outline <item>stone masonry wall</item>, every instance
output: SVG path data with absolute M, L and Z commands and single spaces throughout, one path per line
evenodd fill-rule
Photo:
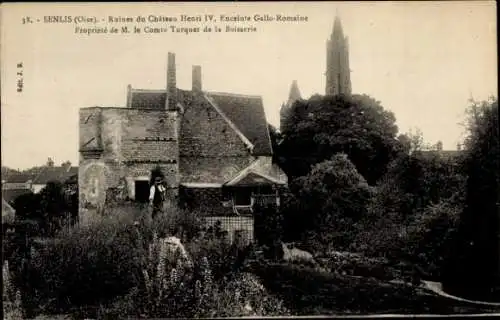
M 80 142 L 85 141 L 82 136 L 100 135 L 94 139 L 100 141 L 104 152 L 98 159 L 87 159 L 80 155 L 79 176 L 79 187 L 82 204 L 86 202 L 95 205 L 103 204 L 107 189 L 117 187 L 125 180 L 127 184 L 126 189 L 129 193 L 129 197 L 133 198 L 134 180 L 148 180 L 151 169 L 159 165 L 165 174 L 167 186 L 177 189 L 179 182 L 178 123 L 178 116 L 176 112 L 169 112 L 161 110 L 151 110 L 123 108 L 91 108 L 80 110 Z M 89 109 L 100 114 L 100 120 L 92 127 L 85 123 Z
M 101 135 L 100 131 L 101 115 L 101 108 L 92 107 L 94 108 L 83 108 L 79 110 L 79 147 L 88 149 L 97 148 L 101 148 Z
M 223 183 L 234 177 L 239 172 L 245 168 L 253 162 L 255 158 L 250 156 L 234 157 L 222 157 L 219 158 L 215 157 L 206 157 L 202 158 L 190 157 L 181 157 L 179 168 L 181 175 L 181 182 L 192 182 L 215 183 Z
M 186 108 L 182 117 L 180 132 L 180 173 L 182 182 L 193 182 L 220 183 L 230 178 L 235 174 L 250 164 L 254 159 L 242 140 L 213 106 L 203 99 L 199 98 L 197 102 Z

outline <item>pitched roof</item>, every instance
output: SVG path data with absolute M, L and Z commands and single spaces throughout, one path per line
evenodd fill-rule
M 42 170 L 33 180 L 33 184 L 46 184 L 51 181 L 55 181 L 64 182 L 73 176 L 78 175 L 78 167 L 72 167 L 66 168 L 68 167 L 57 166 L 59 167 L 47 167 Z
M 206 94 L 214 100 L 217 105 L 225 114 L 238 128 L 254 146 L 253 151 L 253 155 L 272 155 L 272 150 L 270 136 L 268 130 L 268 126 L 261 96 L 251 96 L 226 93 L 212 93 L 210 92 Z
M 216 108 L 219 113 L 231 123 L 229 123 L 237 133 L 241 133 L 245 142 L 250 142 L 253 146 L 253 155 L 272 155 L 272 150 L 270 136 L 268 130 L 267 121 L 263 105 L 262 97 L 258 96 L 241 95 L 228 93 L 210 92 L 205 92 L 204 102 L 208 102 Z M 130 89 L 127 104 L 130 108 L 151 109 L 165 109 L 166 90 L 154 90 Z M 181 107 L 188 106 L 200 99 L 190 91 L 177 89 L 177 95 L 178 101 Z
M 2 177 L 2 180 L 5 180 L 6 183 L 25 183 L 28 181 L 33 179 L 33 175 L 28 174 L 24 173 L 12 173 L 14 174 L 9 174 Z
M 456 159 L 464 155 L 464 151 L 454 150 L 425 150 L 423 151 L 418 151 L 417 154 L 425 158 L 429 159 L 435 157 L 437 157 L 446 160 L 451 160 Z
M 272 163 L 272 159 L 267 157 L 261 157 L 252 163 L 247 167 L 238 173 L 229 181 L 224 184 L 227 186 L 244 185 L 248 185 L 261 184 L 265 182 L 262 179 L 266 180 L 272 184 L 286 184 L 287 182 L 286 176 L 282 170 L 275 164 Z
M 166 90 L 150 90 L 134 89 L 130 89 L 130 94 L 127 103 L 128 106 L 132 108 L 145 109 L 165 109 L 166 95 Z

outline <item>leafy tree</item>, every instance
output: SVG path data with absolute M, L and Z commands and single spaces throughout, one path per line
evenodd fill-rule
M 22 220 L 28 219 L 39 220 L 43 219 L 40 203 L 40 195 L 30 192 L 21 195 L 15 198 L 13 202 L 13 207 L 16 212 L 16 218 Z
M 342 246 L 347 245 L 348 239 L 342 238 L 352 230 L 352 226 L 365 215 L 371 195 L 371 189 L 364 178 L 357 172 L 356 168 L 349 160 L 346 154 L 335 154 L 332 159 L 316 164 L 308 175 L 295 180 L 291 190 L 300 201 L 295 201 L 295 212 L 288 212 L 287 220 L 294 220 L 301 228 L 300 232 L 308 238 L 320 244 L 326 244 L 332 242 Z
M 66 200 L 64 193 L 64 188 L 62 183 L 57 181 L 50 181 L 40 192 L 40 203 L 41 211 L 44 217 L 42 227 L 47 232 L 52 233 L 60 229 L 66 219 L 69 219 L 68 214 L 70 210 L 69 204 Z
M 254 231 L 255 239 L 259 245 L 266 247 L 265 254 L 270 258 L 274 258 L 278 255 L 276 249 L 281 248 L 280 243 L 283 239 L 284 216 L 282 211 L 274 205 L 256 205 L 254 208 Z
M 442 200 L 453 198 L 457 201 L 461 201 L 463 196 L 463 192 L 465 177 L 462 171 L 462 166 L 460 157 L 452 158 L 446 158 L 442 157 L 438 154 L 423 154 L 415 153 L 411 155 L 402 155 L 389 164 L 387 172 L 377 185 L 377 200 L 384 210 L 395 212 L 399 213 L 402 217 L 407 217 L 421 209 L 432 203 L 437 203 Z
M 366 95 L 353 95 L 322 96 L 316 95 L 307 100 L 300 100 L 294 103 L 288 117 L 284 121 L 282 130 L 283 140 L 277 151 L 280 164 L 290 178 L 306 175 L 311 169 L 313 165 L 329 159 L 335 154 L 341 152 L 345 153 L 354 164 L 359 172 L 366 178 L 369 183 L 374 183 L 384 172 L 387 164 L 394 157 L 399 144 L 396 138 L 397 128 L 394 115 L 390 112 L 383 109 L 379 102 Z
M 404 134 L 400 134 L 397 138 L 401 146 L 402 150 L 406 154 L 414 154 L 415 152 L 424 151 L 430 149 L 429 144 L 425 142 L 424 138 L 423 133 L 420 128 L 415 128 Z
M 13 206 L 16 211 L 16 215 L 18 219 L 25 220 L 27 219 L 36 221 L 42 230 L 47 234 L 51 234 L 60 228 L 65 219 L 69 218 L 68 213 L 77 211 L 77 203 L 70 202 L 65 196 L 63 184 L 57 181 L 50 181 L 38 194 L 30 193 L 21 195 L 14 200 Z
M 282 140 L 282 138 L 281 134 L 277 128 L 270 124 L 268 124 L 268 129 L 270 136 L 271 144 L 273 152 L 273 157 L 276 157 L 277 151 Z M 277 161 L 276 159 L 273 160 Z
M 461 215 L 455 250 L 447 262 L 445 275 L 443 280 L 445 290 L 458 295 L 471 298 L 488 300 L 493 299 L 500 301 L 499 220 L 498 202 L 499 167 L 499 147 L 498 102 L 497 98 L 493 98 L 488 101 L 478 102 L 473 101 L 468 109 L 468 123 L 469 135 L 465 143 L 467 149 L 466 170 L 468 178 L 466 188 L 465 207 Z

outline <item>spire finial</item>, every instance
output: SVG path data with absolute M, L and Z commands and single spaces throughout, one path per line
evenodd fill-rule
M 343 34 L 342 25 L 339 12 L 337 7 L 336 12 L 336 14 L 334 20 L 333 28 L 332 32 L 332 36 L 336 33 L 340 35 L 343 39 Z

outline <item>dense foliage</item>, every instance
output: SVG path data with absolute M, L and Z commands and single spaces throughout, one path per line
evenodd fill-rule
M 392 159 L 399 148 L 399 144 L 396 138 L 397 131 L 394 114 L 383 109 L 379 102 L 366 95 L 356 95 L 350 96 L 341 95 L 337 96 L 314 96 L 307 100 L 299 100 L 293 105 L 289 116 L 282 125 L 283 140 L 278 149 L 280 163 L 290 178 L 306 175 L 311 169 L 313 165 L 329 159 L 335 154 L 342 152 L 347 154 L 358 170 L 370 184 L 374 183 L 385 171 L 388 162 Z
M 358 96 L 318 97 L 295 103 L 287 120 L 283 123 L 282 142 L 277 149 L 279 164 L 289 173 L 290 193 L 284 196 L 284 238 L 294 241 L 301 238 L 309 250 L 324 256 L 329 251 L 350 251 L 365 255 L 389 259 L 393 265 L 406 264 L 413 266 L 421 277 L 438 281 L 445 279 L 465 287 L 473 285 L 460 279 L 470 278 L 476 287 L 489 282 L 498 275 L 498 216 L 496 207 L 498 176 L 498 117 L 496 100 L 478 104 L 469 111 L 469 134 L 465 144 L 466 152 L 442 152 L 440 142 L 433 146 L 425 142 L 421 130 L 397 136 L 391 117 L 365 96 L 361 101 Z M 351 187 L 341 172 L 348 167 L 328 169 L 326 163 L 340 153 L 355 165 L 355 171 L 373 187 Z M 375 149 L 386 157 L 373 158 L 371 154 Z M 490 269 L 485 270 L 478 261 L 483 261 Z M 471 265 L 461 262 L 470 257 Z M 369 126 L 376 121 L 378 130 Z M 319 243 L 329 244 L 331 248 L 326 248 Z M 443 269 L 447 261 L 450 269 Z M 386 141 L 382 146 L 375 142 Z M 479 276 L 468 277 L 469 273 Z
M 16 218 L 20 220 L 31 220 L 37 223 L 41 235 L 53 235 L 64 227 L 74 223 L 75 217 L 78 213 L 78 193 L 70 192 L 65 188 L 65 184 L 55 181 L 51 181 L 37 194 L 31 192 L 21 195 L 14 200 L 13 207 L 16 211 Z
M 289 190 L 282 190 L 281 208 L 255 206 L 254 227 L 258 247 L 245 247 L 240 243 L 230 243 L 220 223 L 207 228 L 198 213 L 167 207 L 167 215 L 154 221 L 145 218 L 147 209 L 126 204 L 121 208 L 107 209 L 98 219 L 71 229 L 60 229 L 60 221 L 72 207 L 61 184 L 51 183 L 39 194 L 26 194 L 15 202 L 18 217 L 37 220 L 46 235 L 53 235 L 51 239 L 36 243 L 34 252 L 14 250 L 12 262 L 5 273 L 10 280 L 9 302 L 11 306 L 21 299 L 24 309 L 34 313 L 76 312 L 77 317 L 198 317 L 287 315 L 291 309 L 294 314 L 381 312 L 456 312 L 446 301 L 420 293 L 417 287 L 421 279 L 444 281 L 445 289 L 452 293 L 478 299 L 493 300 L 500 291 L 500 269 L 498 231 L 498 117 L 496 100 L 475 104 L 470 108 L 469 127 L 465 156 L 446 156 L 426 145 L 421 132 L 398 135 L 394 117 L 369 96 L 313 97 L 294 105 L 281 133 L 269 125 L 275 159 L 289 174 Z M 166 269 L 161 239 L 173 234 L 177 230 L 192 264 L 178 260 Z M 294 247 L 310 251 L 314 267 L 284 259 L 279 250 L 282 242 L 294 242 Z M 152 178 L 163 175 L 159 167 L 152 171 Z
M 36 242 L 32 252 L 20 253 L 19 259 L 11 259 L 10 270 L 13 286 L 20 290 L 24 311 L 31 315 L 44 314 L 70 313 L 79 318 L 134 317 L 170 317 L 267 315 L 286 314 L 286 309 L 281 306 L 281 302 L 267 293 L 254 276 L 242 274 L 238 259 L 239 249 L 230 245 L 222 232 L 216 228 L 206 230 L 199 219 L 186 212 L 169 210 L 169 214 L 149 224 L 144 221 L 138 225 L 134 223 L 134 216 L 142 216 L 144 212 L 132 213 L 108 208 L 105 216 L 90 223 L 60 232 L 54 238 Z M 184 270 L 177 267 L 161 267 L 162 255 L 156 250 L 172 228 L 182 230 L 180 234 L 191 261 L 195 263 L 192 268 Z M 151 283 L 162 285 L 151 291 Z M 234 296 L 234 290 L 240 291 L 240 296 Z
M 346 247 L 350 240 L 349 233 L 357 222 L 366 214 L 366 210 L 371 194 L 371 189 L 363 177 L 357 172 L 356 168 L 349 160 L 345 154 L 336 154 L 329 160 L 316 164 L 308 175 L 295 179 L 291 187 L 294 197 L 293 202 L 288 204 L 287 215 L 287 220 L 293 221 L 294 229 L 288 232 L 302 239 L 311 246 L 328 251 L 334 247 Z
M 494 299 L 500 302 L 500 277 L 499 218 L 499 173 L 500 169 L 498 107 L 498 99 L 492 99 L 481 103 L 473 102 L 469 109 L 469 135 L 466 142 L 467 148 L 466 169 L 467 177 L 465 206 L 460 219 L 460 225 L 453 254 L 449 259 L 446 271 L 445 286 L 450 292 L 478 299 Z

